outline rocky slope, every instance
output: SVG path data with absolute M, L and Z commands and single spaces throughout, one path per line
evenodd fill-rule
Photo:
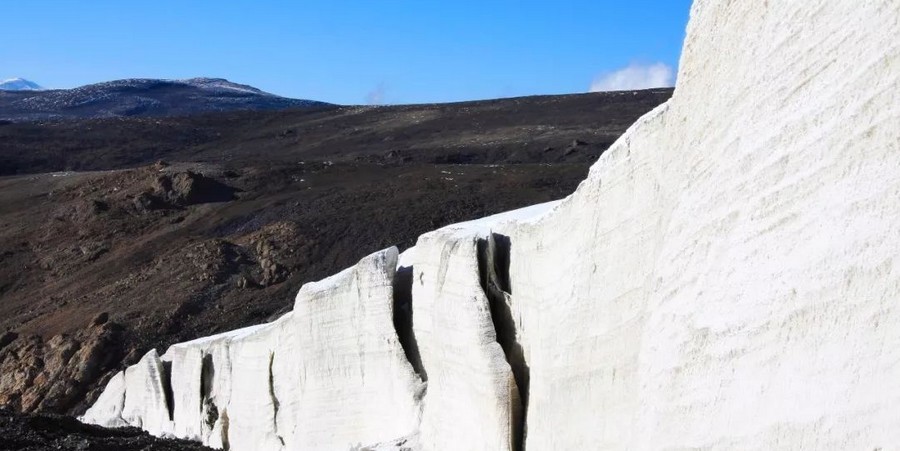
M 321 102 L 280 97 L 249 86 L 233 83 L 223 79 L 205 78 L 195 78 L 186 80 L 126 79 L 87 85 L 71 89 L 42 90 L 33 88 L 12 90 L 0 89 L 0 121 L 39 121 L 82 118 L 179 116 L 208 112 L 246 110 L 271 110 L 291 108 L 320 108 L 329 106 Z M 28 86 L 21 82 L 16 85 Z
M 154 350 L 113 379 L 83 419 L 102 424 L 141 424 L 152 433 L 184 436 L 231 449 L 470 449 L 474 450 L 675 449 L 884 449 L 900 442 L 896 421 L 900 413 L 900 310 L 892 301 L 900 296 L 898 217 L 900 210 L 900 50 L 900 11 L 889 1 L 736 2 L 725 0 L 696 0 L 673 99 L 642 118 L 593 166 L 587 179 L 565 200 L 421 234 L 414 248 L 399 255 L 395 247 L 375 252 L 345 271 L 300 289 L 292 312 L 269 324 L 173 345 L 161 356 Z
M 337 107 L 320 110 L 300 110 L 257 112 L 235 112 L 183 117 L 142 118 L 138 117 L 37 123 L 0 124 L 0 175 L 25 174 L 39 172 L 119 169 L 153 163 L 159 159 L 245 166 L 267 163 L 296 164 L 300 161 L 343 162 L 385 165 L 429 164 L 592 163 L 639 117 L 671 96 L 671 89 L 630 92 L 532 97 L 446 104 L 381 107 Z

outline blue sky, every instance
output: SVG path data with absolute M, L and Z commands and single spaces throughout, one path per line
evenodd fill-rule
M 371 0 L 219 1 L 68 1 L 33 0 L 19 4 L 21 15 L 6 8 L 0 24 L 0 78 L 24 77 L 50 88 L 65 88 L 106 80 L 137 77 L 157 78 L 222 77 L 281 95 L 347 104 L 440 102 L 537 94 L 575 93 L 632 83 L 657 83 L 666 76 L 665 68 L 676 70 L 690 7 L 690 0 L 643 1 L 567 0 L 524 1 L 502 0 Z

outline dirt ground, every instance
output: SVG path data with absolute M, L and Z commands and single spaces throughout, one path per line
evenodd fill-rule
M 136 428 L 109 429 L 83 424 L 70 417 L 48 414 L 23 415 L 0 407 L 0 450 L 19 451 L 47 451 L 70 450 L 99 451 L 198 451 L 211 449 L 189 441 L 156 438 Z

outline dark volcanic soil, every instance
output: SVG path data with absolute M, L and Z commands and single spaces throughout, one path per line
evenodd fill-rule
M 395 165 L 400 164 L 592 163 L 629 126 L 641 115 L 669 98 L 671 88 L 643 91 L 531 97 L 448 104 L 383 107 L 341 107 L 271 112 L 238 112 L 175 118 L 119 118 L 61 122 L 0 124 L 0 175 L 56 171 L 77 171 L 114 169 L 150 163 L 158 159 L 209 162 L 219 164 L 252 165 L 259 163 L 296 163 L 300 161 L 333 161 Z
M 669 97 L 670 90 L 544 97 L 455 104 L 371 108 L 358 107 L 316 112 L 233 113 L 185 118 L 110 120 L 0 125 L 0 173 L 15 174 L 0 178 L 0 405 L 24 412 L 81 413 L 112 373 L 156 346 L 161 352 L 171 343 L 270 320 L 290 309 L 299 286 L 345 269 L 369 253 L 391 246 L 410 247 L 421 233 L 449 224 L 566 196 L 585 176 L 589 166 L 634 120 Z
M 196 443 L 182 440 L 158 439 L 136 428 L 106 429 L 81 423 L 70 417 L 48 414 L 26 415 L 18 414 L 8 409 L 0 408 L 0 450 L 35 451 L 79 450 L 88 451 L 192 451 L 211 450 Z

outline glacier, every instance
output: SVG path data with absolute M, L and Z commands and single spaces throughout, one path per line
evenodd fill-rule
M 421 236 L 415 247 L 400 254 L 395 247 L 372 254 L 338 275 L 301 287 L 292 312 L 272 323 L 174 345 L 161 356 L 154 350 L 114 377 L 81 421 L 109 426 L 135 425 L 157 435 L 183 437 L 231 450 L 699 450 L 894 449 L 900 441 L 900 113 L 900 10 L 892 0 L 694 1 L 673 98 L 635 123 L 597 162 L 577 190 L 564 200 L 439 229 Z

